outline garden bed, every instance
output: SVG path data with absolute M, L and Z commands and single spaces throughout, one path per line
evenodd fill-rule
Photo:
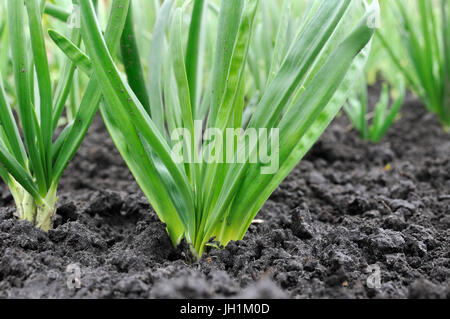
M 60 184 L 60 200 L 54 228 L 48 234 L 13 218 L 14 203 L 5 186 L 1 185 L 0 232 L 0 297 L 39 298 L 203 298 L 230 297 L 257 298 L 400 298 L 413 297 L 450 298 L 450 140 L 434 116 L 426 112 L 424 106 L 409 96 L 402 112 L 403 116 L 379 145 L 362 142 L 355 131 L 350 131 L 346 117 L 337 118 L 314 148 L 271 197 L 257 217 L 246 236 L 245 241 L 232 243 L 224 250 L 211 249 L 200 262 L 191 262 L 184 249 L 173 249 L 164 227 L 158 220 L 113 145 L 100 119 L 96 118 L 78 154 L 66 172 Z M 81 269 L 81 289 L 68 289 L 66 267 L 76 263 Z M 367 266 L 377 264 L 381 269 L 381 289 L 367 288 Z

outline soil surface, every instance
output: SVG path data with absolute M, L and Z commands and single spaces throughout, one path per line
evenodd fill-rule
M 382 143 L 375 145 L 361 141 L 357 133 L 350 129 L 344 115 L 336 120 L 309 154 L 272 196 L 258 216 L 259 222 L 252 225 L 244 241 L 232 243 L 224 250 L 211 249 L 200 262 L 190 263 L 181 249 L 173 249 L 162 224 L 158 220 L 115 149 L 100 119 L 96 119 L 78 154 L 66 172 L 60 186 L 60 200 L 54 229 L 47 234 L 13 217 L 14 209 L 12 198 L 4 185 L 0 185 L 0 298 L 7 298 L 313 298 L 450 298 L 450 137 L 445 134 L 434 116 L 427 113 L 419 102 L 410 97 L 405 104 L 402 120 L 397 122 Z M 67 283 L 74 276 L 66 270 L 69 265 L 80 267 L 81 289 L 69 289 Z M 368 265 L 380 270 L 381 288 L 368 288 L 367 279 L 377 275 L 368 273 Z

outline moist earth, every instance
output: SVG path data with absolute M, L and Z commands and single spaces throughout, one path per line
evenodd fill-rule
M 434 116 L 426 112 L 423 105 L 412 97 L 408 97 L 402 112 L 402 119 L 396 123 L 383 141 L 377 145 L 362 141 L 344 116 L 337 118 L 307 156 L 274 193 L 258 215 L 243 241 L 234 242 L 221 251 L 212 247 L 200 262 L 193 262 L 183 248 L 173 248 L 165 230 L 136 184 L 110 139 L 100 119 L 96 118 L 83 145 L 63 177 L 59 191 L 60 197 L 54 229 L 47 233 L 34 228 L 29 223 L 15 220 L 12 198 L 4 185 L 0 185 L 0 298 L 450 298 L 450 140 Z M 81 288 L 74 287 L 76 273 L 71 267 L 79 267 Z M 378 269 L 381 286 L 375 284 Z

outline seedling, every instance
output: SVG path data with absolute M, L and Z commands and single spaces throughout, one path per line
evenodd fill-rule
M 375 106 L 373 112 L 370 112 L 369 108 L 368 91 L 368 87 L 363 75 L 356 88 L 353 95 L 349 98 L 348 102 L 344 105 L 344 109 L 350 120 L 354 128 L 359 131 L 363 140 L 369 140 L 375 143 L 380 142 L 398 116 L 405 98 L 405 86 L 402 80 L 399 81 L 399 87 L 395 92 L 398 96 L 389 107 L 391 94 L 388 84 L 384 83 L 382 87 L 382 93 L 379 101 Z

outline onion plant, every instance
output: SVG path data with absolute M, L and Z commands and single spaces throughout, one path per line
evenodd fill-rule
M 405 98 L 405 84 L 401 78 L 398 82 L 398 87 L 391 91 L 387 83 L 383 83 L 381 97 L 371 113 L 369 109 L 368 86 L 365 80 L 365 73 L 356 86 L 354 91 L 345 105 L 344 109 L 354 128 L 359 131 L 363 140 L 369 140 L 375 143 L 380 142 L 398 116 Z M 395 94 L 396 96 L 391 106 L 390 103 L 391 95 Z
M 368 51 L 367 46 L 374 33 L 373 19 L 378 15 L 378 1 L 364 8 L 357 25 L 349 27 L 349 16 L 356 13 L 355 0 L 319 1 L 304 24 L 296 26 L 292 42 L 287 42 L 282 36 L 275 47 L 287 47 L 276 60 L 261 92 L 261 97 L 251 113 L 248 123 L 244 124 L 243 115 L 248 105 L 245 86 L 248 78 L 247 65 L 251 40 L 255 29 L 255 16 L 260 4 L 259 0 L 185 1 L 165 0 L 159 10 L 152 34 L 151 52 L 148 59 L 149 81 L 145 83 L 137 46 L 132 42 L 135 36 L 132 11 L 130 10 L 123 36 L 124 66 L 128 81 L 112 58 L 116 51 L 108 48 L 91 1 L 80 1 L 83 40 L 86 50 L 82 58 L 75 59 L 90 67 L 98 81 L 103 97 L 100 109 L 110 135 L 154 209 L 166 226 L 173 243 L 177 244 L 184 238 L 189 244 L 193 253 L 200 258 L 209 244 L 226 246 L 230 241 L 242 239 L 257 213 L 272 193 L 312 146 L 339 111 L 347 98 L 360 65 L 365 63 Z M 216 24 L 214 41 L 215 49 L 211 68 L 205 68 L 204 52 L 209 40 L 207 29 Z M 276 160 L 279 169 L 267 170 L 270 163 L 260 157 L 253 163 L 253 156 L 264 154 Z M 231 135 L 231 143 L 226 146 L 221 137 Z M 178 139 L 174 133 L 181 130 L 187 138 Z M 254 140 L 249 136 L 256 131 Z M 206 105 L 203 118 L 202 106 Z M 71 47 L 80 52 L 80 47 Z
M 14 82 L 11 86 L 16 94 L 11 100 L 5 92 L 2 78 L 0 75 L 0 175 L 11 191 L 17 208 L 16 217 L 30 222 L 44 230 L 52 228 L 52 218 L 56 211 L 58 183 L 65 168 L 83 139 L 97 109 L 101 96 L 97 79 L 93 75 L 89 84 L 85 91 L 74 119 L 61 130 L 56 128 L 63 111 L 71 86 L 76 64 L 67 59 L 57 76 L 57 80 L 52 84 L 49 62 L 47 57 L 45 32 L 42 21 L 45 1 L 35 0 L 7 0 L 7 15 Z M 109 24 L 105 34 L 106 41 L 113 52 L 117 50 L 127 14 L 126 10 L 118 7 L 112 9 Z M 80 28 L 74 27 L 70 31 L 68 36 L 73 43 L 79 44 L 81 40 Z M 67 15 L 62 15 L 63 10 L 47 6 L 47 12 L 63 20 L 67 19 Z M 117 1 L 123 8 L 127 8 L 129 1 Z M 9 48 L 3 48 L 2 52 Z M 17 116 L 13 115 L 17 110 Z
M 382 29 L 376 34 L 385 47 L 397 67 L 403 74 L 409 85 L 422 100 L 428 109 L 436 114 L 445 128 L 450 129 L 450 2 L 446 0 L 396 0 L 384 2 L 386 11 L 395 12 L 400 22 L 397 28 Z M 399 37 L 392 36 L 396 29 L 402 30 Z M 401 38 L 400 42 L 395 39 Z

